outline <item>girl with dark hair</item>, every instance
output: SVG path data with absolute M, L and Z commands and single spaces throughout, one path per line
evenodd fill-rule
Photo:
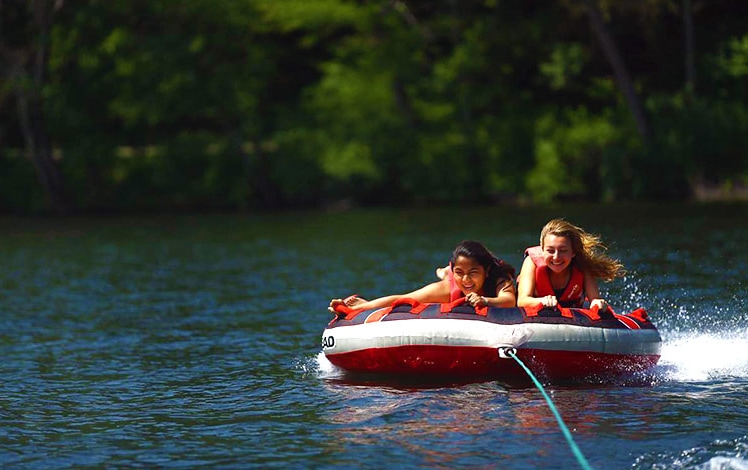
M 372 309 L 385 307 L 402 298 L 412 298 L 423 303 L 448 303 L 464 296 L 468 304 L 474 307 L 514 307 L 516 303 L 516 291 L 514 285 L 515 269 L 496 257 L 481 243 L 476 241 L 466 240 L 457 245 L 453 252 L 450 263 L 441 280 L 427 285 L 409 293 L 387 296 L 368 301 L 356 296 L 352 296 L 345 299 L 332 299 L 328 309 L 333 312 L 336 306 L 341 304 L 358 309 Z

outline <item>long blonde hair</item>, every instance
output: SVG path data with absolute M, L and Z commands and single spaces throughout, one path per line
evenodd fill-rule
M 575 263 L 580 270 L 590 274 L 594 277 L 609 281 L 625 275 L 625 269 L 621 262 L 604 254 L 607 248 L 602 242 L 599 236 L 588 233 L 581 228 L 570 223 L 560 218 L 549 221 L 543 228 L 540 235 L 540 244 L 543 248 L 545 236 L 551 234 L 557 236 L 566 237 L 570 240 L 575 254 Z

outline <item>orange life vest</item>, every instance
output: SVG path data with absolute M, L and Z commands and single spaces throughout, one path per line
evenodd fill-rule
M 560 297 L 558 297 L 552 286 L 547 266 L 544 260 L 542 248 L 539 245 L 525 249 L 525 256 L 529 256 L 532 260 L 536 267 L 535 272 L 535 297 L 543 297 L 549 295 L 557 296 L 560 305 L 565 308 L 581 308 L 586 298 L 584 291 L 584 274 L 572 263 L 570 267 L 572 268 L 571 276 Z

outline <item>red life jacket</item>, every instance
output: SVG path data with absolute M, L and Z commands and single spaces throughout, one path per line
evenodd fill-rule
M 542 249 L 539 245 L 525 249 L 525 256 L 529 256 L 532 260 L 536 267 L 535 272 L 535 297 L 543 297 L 549 295 L 556 295 L 551 283 L 547 266 L 545 263 Z M 570 279 L 565 288 L 562 295 L 558 299 L 561 306 L 565 308 L 581 308 L 586 298 L 584 291 L 584 274 L 572 263 L 570 266 L 572 270 Z

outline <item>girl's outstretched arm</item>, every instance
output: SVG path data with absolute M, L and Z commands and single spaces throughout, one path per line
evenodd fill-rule
M 399 294 L 382 297 L 368 301 L 358 302 L 352 305 L 353 308 L 366 310 L 385 307 L 390 305 L 395 301 L 404 298 L 412 298 L 423 303 L 436 303 L 449 301 L 449 285 L 448 280 L 442 280 L 427 285 L 416 290 L 405 294 Z M 337 305 L 344 304 L 344 300 L 340 299 L 332 299 L 327 310 L 334 312 Z

